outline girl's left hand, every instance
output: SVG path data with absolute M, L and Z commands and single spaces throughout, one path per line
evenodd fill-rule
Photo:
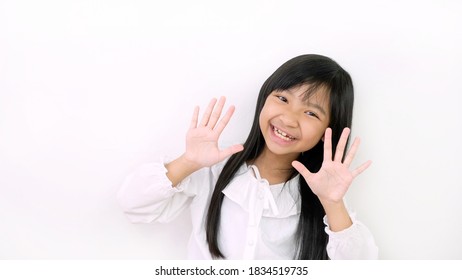
M 360 143 L 360 139 L 356 138 L 342 163 L 342 159 L 345 152 L 346 143 L 350 132 L 349 128 L 344 129 L 338 143 L 335 153 L 335 156 L 332 160 L 332 132 L 331 128 L 327 128 L 324 137 L 324 159 L 320 170 L 316 173 L 311 173 L 303 164 L 298 161 L 293 161 L 292 165 L 304 178 L 313 192 L 313 193 L 317 195 L 323 205 L 342 202 L 343 198 L 351 184 L 353 179 L 369 167 L 372 161 L 368 161 L 352 171 L 349 170 L 350 165 L 354 158 Z

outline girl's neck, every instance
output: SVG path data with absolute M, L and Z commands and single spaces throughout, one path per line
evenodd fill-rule
M 292 161 L 296 159 L 298 155 L 278 155 L 273 153 L 265 148 L 262 152 L 257 158 L 249 163 L 257 166 L 261 177 L 267 180 L 272 185 L 281 183 L 286 182 L 289 178 L 293 171 L 292 164 L 291 166 Z

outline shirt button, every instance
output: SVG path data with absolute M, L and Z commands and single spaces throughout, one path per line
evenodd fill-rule
M 249 246 L 253 246 L 255 244 L 254 240 L 249 240 L 248 243 Z

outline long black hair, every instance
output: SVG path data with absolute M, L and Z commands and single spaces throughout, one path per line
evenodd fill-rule
M 220 224 L 221 208 L 224 196 L 223 191 L 241 166 L 248 161 L 256 159 L 263 150 L 265 143 L 259 124 L 259 116 L 267 97 L 274 91 L 281 91 L 305 84 L 310 85 L 308 95 L 314 92 L 319 88 L 328 89 L 330 104 L 330 121 L 329 125 L 332 129 L 332 147 L 335 152 L 342 130 L 346 127 L 351 127 L 354 101 L 353 86 L 350 75 L 332 59 L 319 55 L 310 54 L 298 56 L 281 65 L 262 85 L 257 101 L 253 124 L 248 137 L 244 144 L 244 150 L 230 157 L 223 169 L 216 183 L 209 207 L 206 220 L 206 236 L 210 253 L 215 258 L 225 258 L 218 245 L 218 239 Z M 318 198 L 311 190 L 302 176 L 299 178 L 299 189 L 301 201 L 301 211 L 296 236 L 298 252 L 293 256 L 298 259 L 328 259 L 326 248 L 328 237 L 324 230 L 323 219 L 325 212 Z M 323 159 L 323 142 L 319 141 L 312 149 L 300 154 L 297 160 L 304 164 L 312 172 L 316 172 L 320 169 Z M 297 172 L 294 168 L 292 174 L 288 180 L 296 176 Z

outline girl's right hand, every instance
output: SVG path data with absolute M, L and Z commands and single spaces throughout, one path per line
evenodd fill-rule
M 240 144 L 231 146 L 221 151 L 218 146 L 218 140 L 222 132 L 228 123 L 235 110 L 235 106 L 230 106 L 230 107 L 224 116 L 220 119 L 226 99 L 225 97 L 221 97 L 218 102 L 215 98 L 211 100 L 199 124 L 198 122 L 199 112 L 199 107 L 196 106 L 192 117 L 191 124 L 186 136 L 186 150 L 183 156 L 189 162 L 197 169 L 204 167 L 209 167 L 238 152 L 242 151 L 244 147 Z

